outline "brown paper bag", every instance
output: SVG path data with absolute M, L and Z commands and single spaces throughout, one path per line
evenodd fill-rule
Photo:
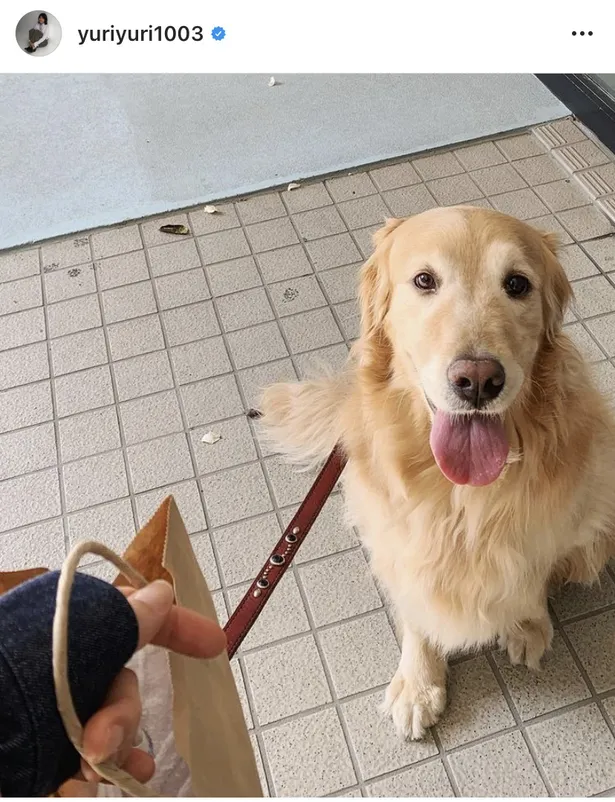
M 261 797 L 262 793 L 254 756 L 232 672 L 226 653 L 212 660 L 198 660 L 168 652 L 165 658 L 169 670 L 172 693 L 167 694 L 173 705 L 168 717 L 172 725 L 171 741 L 180 757 L 175 766 L 185 763 L 189 776 L 190 795 L 200 797 Z M 213 601 L 196 559 L 185 527 L 173 498 L 168 497 L 127 549 L 124 558 L 149 581 L 162 577 L 173 583 L 177 603 L 192 609 L 209 618 L 217 620 Z M 157 671 L 163 670 L 159 650 L 154 647 L 147 648 L 133 658 L 137 672 L 148 667 Z M 0 593 L 40 573 L 41 568 L 28 571 L 0 574 Z M 175 780 L 185 789 L 182 778 L 153 777 L 159 793 L 171 791 L 169 783 Z M 144 717 L 147 713 L 148 699 L 143 697 Z M 114 584 L 128 584 L 121 576 Z M 164 705 L 164 693 L 156 703 Z M 160 710 L 153 713 L 160 721 Z M 68 795 L 66 786 L 60 796 Z M 167 742 L 165 750 L 174 749 Z

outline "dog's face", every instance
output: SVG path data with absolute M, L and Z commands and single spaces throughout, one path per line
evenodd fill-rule
M 509 450 L 501 437 L 502 420 L 531 375 L 533 364 L 544 340 L 551 338 L 560 326 L 571 288 L 554 254 L 554 242 L 522 222 L 490 210 L 469 207 L 435 209 L 404 221 L 390 221 L 377 237 L 376 254 L 365 267 L 361 289 L 364 337 L 369 339 L 381 327 L 410 381 L 418 381 L 434 420 L 432 429 L 432 449 L 444 473 L 458 483 L 486 484 L 498 476 Z M 468 451 L 461 467 L 450 464 L 458 461 L 454 453 L 474 443 L 474 462 L 485 456 L 482 466 L 474 464 Z M 490 448 L 498 458 L 487 458 Z

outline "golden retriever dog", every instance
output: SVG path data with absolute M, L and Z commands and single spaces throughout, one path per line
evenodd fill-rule
M 349 459 L 343 477 L 346 508 L 370 553 L 372 569 L 390 599 L 402 640 L 401 661 L 386 693 L 384 706 L 402 736 L 419 740 L 445 709 L 447 656 L 498 642 L 514 663 L 538 669 L 553 636 L 546 598 L 552 581 L 594 582 L 615 548 L 615 421 L 579 352 L 562 329 L 563 315 L 573 292 L 557 256 L 556 238 L 507 215 L 479 207 L 436 208 L 406 220 L 390 220 L 375 236 L 375 252 L 362 269 L 360 282 L 361 334 L 343 375 L 266 388 L 262 400 L 263 422 L 280 451 L 303 463 L 319 463 L 339 441 Z

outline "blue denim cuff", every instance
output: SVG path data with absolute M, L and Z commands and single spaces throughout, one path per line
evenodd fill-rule
M 52 669 L 52 626 L 59 572 L 52 572 L 29 581 L 0 598 L 0 791 L 3 796 L 47 796 L 79 770 L 79 756 L 67 736 L 57 709 Z M 69 614 L 68 660 L 70 688 L 77 713 L 83 725 L 100 708 L 114 679 L 135 651 L 138 643 L 138 623 L 131 606 L 119 591 L 107 583 L 87 575 L 77 574 L 72 590 Z

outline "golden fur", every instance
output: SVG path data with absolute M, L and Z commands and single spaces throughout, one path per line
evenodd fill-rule
M 411 219 L 389 221 L 375 236 L 375 252 L 362 269 L 360 286 L 361 334 L 344 374 L 303 383 L 274 385 L 265 391 L 262 403 L 265 426 L 282 451 L 300 462 L 320 462 L 339 440 L 349 457 L 343 480 L 347 511 L 371 554 L 372 569 L 390 597 L 403 638 L 400 664 L 384 700 L 398 730 L 406 737 L 421 738 L 445 708 L 446 655 L 499 640 L 514 661 L 536 669 L 553 636 L 546 601 L 550 581 L 594 582 L 613 550 L 615 534 L 615 422 L 579 352 L 561 328 L 572 289 L 556 256 L 556 239 L 499 212 L 469 207 L 430 210 Z M 446 367 L 461 354 L 494 354 L 506 368 L 506 387 L 492 409 L 504 419 L 511 451 L 503 472 L 494 483 L 481 487 L 451 484 L 436 465 L 429 442 L 433 414 L 425 395 L 438 406 L 455 414 L 446 390 Z M 503 290 L 503 276 L 512 267 L 532 279 L 533 290 L 526 299 L 511 299 Z M 426 267 L 439 275 L 442 289 L 429 298 L 417 291 L 411 279 Z

